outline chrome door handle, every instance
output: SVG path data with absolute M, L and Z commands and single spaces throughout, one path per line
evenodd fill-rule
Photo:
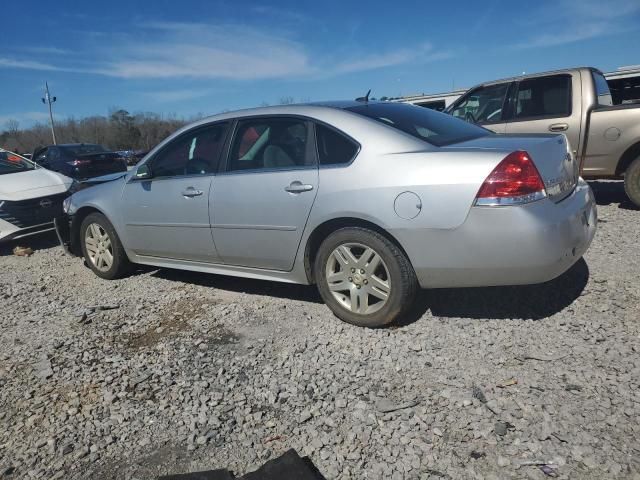
M 569 126 L 567 123 L 557 123 L 555 124 L 551 124 L 548 128 L 549 131 L 554 132 L 559 132 L 568 130 Z
M 310 191 L 314 189 L 313 185 L 307 184 L 303 184 L 299 181 L 293 181 L 289 186 L 285 187 L 285 189 L 284 190 L 290 193 L 300 193 Z
M 185 197 L 190 198 L 198 196 L 201 196 L 203 193 L 203 191 L 195 189 L 196 188 L 190 187 L 185 190 L 182 191 L 182 195 Z

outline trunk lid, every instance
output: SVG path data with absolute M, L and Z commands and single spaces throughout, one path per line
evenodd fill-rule
M 578 165 L 568 147 L 566 137 L 562 135 L 534 134 L 524 135 L 496 135 L 487 136 L 445 147 L 442 150 L 454 150 L 463 151 L 467 149 L 497 151 L 504 152 L 505 156 L 514 151 L 523 150 L 529 154 L 542 178 L 548 195 L 551 200 L 558 202 L 567 197 L 574 189 L 577 183 L 579 172 Z

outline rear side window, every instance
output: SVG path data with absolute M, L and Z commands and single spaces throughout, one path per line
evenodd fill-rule
M 289 169 L 312 166 L 316 161 L 307 153 L 307 122 L 299 119 L 292 119 L 264 117 L 239 121 L 236 131 L 230 155 L 228 171 Z
M 82 144 L 78 145 L 59 147 L 66 153 L 73 156 L 78 156 L 99 153 L 107 152 L 108 151 L 104 146 L 96 144 Z
M 539 117 L 563 117 L 571 115 L 571 76 L 567 75 L 556 75 L 545 77 L 535 78 L 524 80 L 519 83 L 516 97 L 514 117 L 517 119 L 531 119 Z
M 488 130 L 434 110 L 413 105 L 398 103 L 369 103 L 346 109 L 348 110 L 373 119 L 388 126 L 396 129 L 436 146 L 444 146 L 492 134 Z
M 320 165 L 341 165 L 348 164 L 355 156 L 359 148 L 359 146 L 342 134 L 323 125 L 316 124 L 316 136 L 319 161 Z
M 603 75 L 597 72 L 593 71 L 592 73 L 595 86 L 597 100 L 598 106 L 613 106 L 612 96 L 609 85 Z

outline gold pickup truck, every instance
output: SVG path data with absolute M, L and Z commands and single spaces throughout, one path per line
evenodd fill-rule
M 483 83 L 471 89 L 449 106 L 445 112 L 483 126 L 497 133 L 517 134 L 555 132 L 565 134 L 581 167 L 582 176 L 586 178 L 624 178 L 626 192 L 632 202 L 640 208 L 640 104 L 614 105 L 608 85 L 602 73 L 595 68 L 585 67 L 522 76 Z

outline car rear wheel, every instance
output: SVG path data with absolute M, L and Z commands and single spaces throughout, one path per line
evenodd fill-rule
M 638 207 L 640 207 L 640 157 L 638 157 L 630 164 L 625 173 L 624 181 L 625 191 L 630 200 Z
M 105 279 L 113 279 L 121 277 L 130 271 L 131 264 L 127 257 L 123 247 L 112 225 L 103 214 L 97 213 L 90 213 L 83 221 L 80 230 L 82 251 L 86 262 L 96 275 Z
M 323 241 L 317 254 L 314 267 L 316 282 L 322 298 L 336 316 L 345 321 L 359 326 L 376 327 L 386 325 L 397 319 L 411 307 L 418 287 L 414 271 L 409 261 L 401 250 L 391 241 L 379 233 L 363 228 L 344 228 L 334 232 Z

